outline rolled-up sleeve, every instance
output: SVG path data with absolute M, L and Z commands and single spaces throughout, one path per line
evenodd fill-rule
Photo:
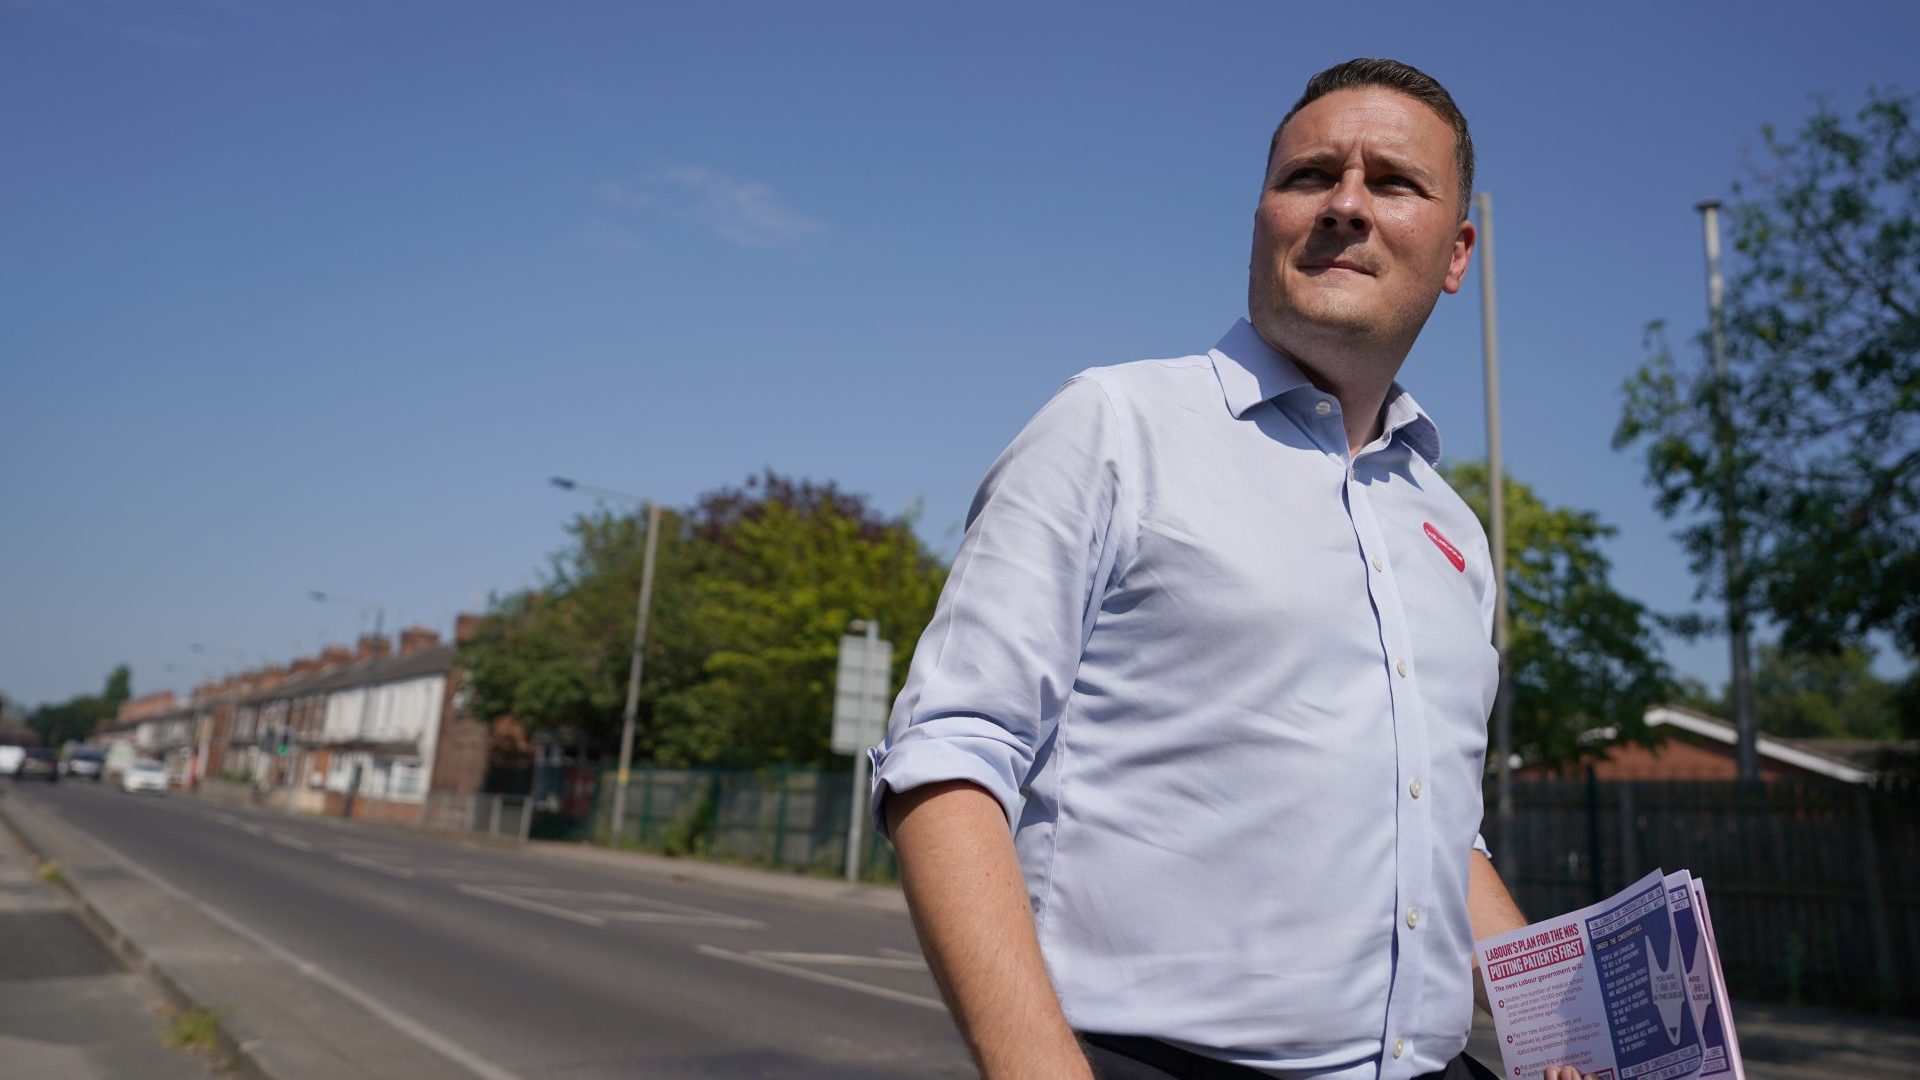
M 895 703 L 883 744 L 871 750 L 875 828 L 886 833 L 884 802 L 887 794 L 945 780 L 969 780 L 995 796 L 1012 824 L 1019 819 L 1022 795 L 1036 752 L 1056 726 L 1125 534 L 1122 489 L 1127 449 L 1118 412 L 1096 377 L 1084 373 L 1068 381 L 993 464 L 972 504 L 965 534 L 932 620 L 918 642 L 906 682 Z

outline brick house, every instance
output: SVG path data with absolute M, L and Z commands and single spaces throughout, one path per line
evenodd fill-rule
M 284 789 L 294 808 L 307 812 L 409 822 L 423 821 L 431 794 L 466 795 L 478 790 L 485 775 L 487 729 L 467 715 L 463 673 L 456 665 L 456 645 L 442 644 L 436 631 L 413 626 L 401 632 L 397 655 L 383 637 L 363 636 L 351 654 L 339 646 L 290 666 L 288 677 L 265 690 L 245 696 L 236 705 L 227 744 L 227 762 L 263 787 Z
M 1730 722 L 1702 713 L 1670 705 L 1649 709 L 1644 718 L 1649 728 L 1667 737 L 1653 749 L 1635 745 L 1612 746 L 1603 757 L 1591 763 L 1596 779 L 1640 781 L 1732 781 L 1738 779 L 1737 732 Z M 1768 782 L 1816 779 L 1863 785 L 1873 780 L 1872 758 L 1881 751 L 1898 745 L 1873 740 L 1791 739 L 1762 734 L 1757 738 L 1761 780 Z M 1548 770 L 1522 769 L 1515 776 L 1534 778 L 1555 775 Z

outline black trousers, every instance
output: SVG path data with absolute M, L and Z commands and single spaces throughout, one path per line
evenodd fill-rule
M 1147 1038 L 1081 1033 L 1080 1037 L 1097 1080 L 1271 1080 L 1263 1072 L 1194 1054 L 1163 1042 Z M 1421 1077 L 1416 1080 L 1499 1080 L 1497 1075 L 1463 1052 L 1455 1057 L 1444 1070 Z

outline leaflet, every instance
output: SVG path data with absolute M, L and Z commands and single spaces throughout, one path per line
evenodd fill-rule
M 1701 1075 L 1703 1056 L 1699 1028 L 1688 994 L 1685 964 L 1664 874 L 1656 870 L 1608 899 L 1570 913 L 1476 943 L 1507 1076 L 1536 1078 L 1552 1065 L 1572 1065 L 1600 1080 L 1690 1080 Z
M 1720 960 L 1703 883 L 1700 879 L 1690 878 L 1690 887 L 1696 918 L 1704 940 L 1713 1009 L 1709 1022 L 1701 1026 L 1705 1063 L 1712 1064 L 1716 1036 L 1724 1047 L 1727 1074 L 1737 1080 L 1746 1080 L 1743 1061 L 1731 1012 L 1731 1006 Z M 1703 1064 L 1702 1077 L 1717 1075 L 1708 1072 Z

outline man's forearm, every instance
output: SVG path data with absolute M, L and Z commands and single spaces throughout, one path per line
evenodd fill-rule
M 977 785 L 957 780 L 888 795 L 885 810 L 900 865 L 903 884 L 922 947 L 956 1023 L 984 1077 L 994 1080 L 1017 1078 L 1091 1078 L 1091 1072 L 1065 1020 L 1041 958 L 1027 895 L 1006 818 L 997 801 Z
M 1526 919 L 1512 898 L 1491 860 L 1477 851 L 1469 852 L 1469 879 L 1468 908 L 1473 937 L 1478 940 L 1526 926 Z M 1492 1013 L 1481 973 L 1476 949 L 1474 953 L 1474 990 L 1476 1002 L 1480 1009 Z

